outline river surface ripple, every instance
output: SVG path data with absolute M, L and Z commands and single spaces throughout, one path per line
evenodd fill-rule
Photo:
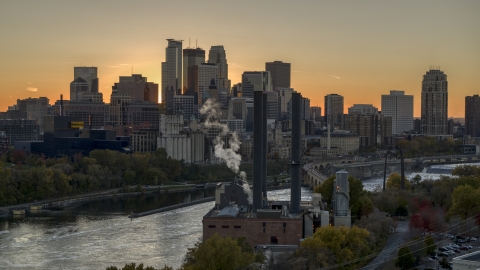
M 0 269 L 104 269 L 109 266 L 122 266 L 126 263 L 133 262 L 160 268 L 165 264 L 176 268 L 180 267 L 187 249 L 193 247 L 202 237 L 202 217 L 214 206 L 214 202 L 205 203 L 131 220 L 126 217 L 132 210 L 145 207 L 135 207 L 145 202 L 145 197 L 138 198 L 131 197 L 124 199 L 106 200 L 98 202 L 85 202 L 70 206 L 67 210 L 58 212 L 42 210 L 38 213 L 28 213 L 26 217 L 16 219 L 11 217 L 0 219 Z M 270 200 L 290 200 L 290 189 L 267 192 Z M 311 191 L 302 187 L 302 200 L 311 200 Z

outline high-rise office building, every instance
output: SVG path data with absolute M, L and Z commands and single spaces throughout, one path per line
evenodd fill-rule
M 340 95 L 336 94 L 329 94 L 325 96 L 325 103 L 324 110 L 326 126 L 330 125 L 330 129 L 343 129 L 344 125 L 344 97 Z
M 196 86 L 196 91 L 198 94 L 198 108 L 200 109 L 203 104 L 203 101 L 204 95 L 210 88 L 210 86 L 217 86 L 218 84 L 218 68 L 219 67 L 214 64 L 207 63 L 203 63 L 198 66 L 198 82 Z
M 290 63 L 284 63 L 281 61 L 276 61 L 272 62 L 267 62 L 266 61 L 265 70 L 270 72 L 272 80 L 272 87 L 274 90 L 281 87 L 284 88 L 288 88 L 290 87 L 291 65 Z
M 302 103 L 301 110 L 301 119 L 304 120 L 310 120 L 310 99 L 303 97 L 301 103 Z
M 74 80 L 78 78 L 81 78 L 87 82 L 89 87 L 88 90 L 89 93 L 98 93 L 98 88 L 99 83 L 97 75 L 97 67 L 74 67 Z
M 465 99 L 465 134 L 474 137 L 480 137 L 480 96 L 478 95 L 475 95 L 471 96 L 466 96 Z
M 353 104 L 353 106 L 349 108 L 348 109 L 348 113 L 349 115 L 358 114 L 377 114 L 378 112 L 378 108 L 375 107 L 371 104 Z
M 421 112 L 421 123 L 422 133 L 426 135 L 444 135 L 448 134 L 447 124 L 448 118 L 448 86 L 447 75 L 442 71 L 438 69 L 431 69 L 423 76 L 422 87 Z
M 279 102 L 280 118 L 283 120 L 290 119 L 290 103 L 294 89 L 292 88 L 277 88 L 276 91 L 278 91 L 279 95 Z
M 310 119 L 312 120 L 319 121 L 321 117 L 321 107 L 317 106 L 311 106 L 310 109 Z
M 274 91 L 268 91 L 270 92 L 265 92 L 267 100 L 267 118 L 270 119 L 277 119 L 279 118 L 278 99 L 278 92 Z
M 200 64 L 205 63 L 205 50 L 198 48 L 187 48 L 183 50 L 183 95 L 195 96 L 195 83 L 198 79 L 198 73 L 196 69 Z
M 387 117 L 381 114 L 357 114 L 349 115 L 351 114 L 345 116 L 345 130 L 353 132 L 359 135 L 360 141 L 360 147 L 364 148 L 368 148 L 383 145 L 384 147 L 392 145 L 393 141 L 392 132 L 392 121 L 391 117 Z
M 147 82 L 147 78 L 142 76 L 141 74 L 133 74 L 130 76 L 119 76 L 119 82 L 114 84 L 112 87 L 112 94 L 125 95 L 130 96 L 130 101 L 133 102 L 144 101 L 152 103 L 158 103 L 158 84 L 151 82 Z
M 212 46 L 209 51 L 209 54 L 208 63 L 217 65 L 218 67 L 218 88 L 222 88 L 226 89 L 230 94 L 231 83 L 229 79 L 228 78 L 228 65 L 226 57 L 226 53 L 224 48 L 223 45 L 215 45 L 217 46 Z
M 413 108 L 414 99 L 413 95 L 405 95 L 403 91 L 391 90 L 389 95 L 381 95 L 381 114 L 392 118 L 392 134 L 400 134 L 413 130 L 413 118 L 414 106 Z
M 173 95 L 172 96 L 181 94 L 182 84 L 182 40 L 167 39 L 168 43 L 166 50 L 166 58 L 165 62 L 162 62 L 162 102 L 165 102 L 167 93 L 167 91 L 171 91 Z
M 254 91 L 271 91 L 272 89 L 270 72 L 266 71 L 247 71 L 242 74 L 242 97 L 250 98 L 254 98 Z

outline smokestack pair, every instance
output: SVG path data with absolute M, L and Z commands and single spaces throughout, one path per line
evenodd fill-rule
M 253 137 L 254 141 L 254 154 L 253 161 L 254 165 L 253 182 L 253 211 L 255 212 L 263 207 L 263 197 L 266 197 L 267 192 L 266 187 L 266 179 L 267 175 L 266 170 L 266 165 L 267 157 L 266 159 L 267 143 L 267 98 L 263 91 L 254 91 L 254 133 Z

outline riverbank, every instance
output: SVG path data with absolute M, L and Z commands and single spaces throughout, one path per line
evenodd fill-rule
M 117 189 L 75 196 L 59 199 L 53 199 L 28 203 L 16 205 L 0 207 L 0 217 L 12 215 L 14 210 L 25 210 L 26 212 L 30 211 L 30 206 L 41 206 L 42 209 L 62 209 L 72 203 L 92 201 L 121 197 L 137 196 L 142 195 L 165 194 L 189 192 L 197 191 L 198 189 L 194 187 L 169 189 L 170 188 L 165 186 L 163 187 L 151 187 L 148 190 L 140 192 L 117 192 L 122 189 Z M 189 202 L 167 207 L 165 210 L 159 209 L 152 210 L 146 212 L 152 212 L 149 215 L 154 213 L 151 211 L 160 211 L 158 213 L 205 202 L 201 200 L 197 200 L 195 201 Z M 290 184 L 284 184 L 284 185 L 268 187 L 267 190 L 270 191 L 286 189 L 290 188 Z M 134 217 L 134 218 L 147 215 L 148 214 L 138 213 Z M 211 189 L 215 188 L 215 185 L 209 185 L 204 189 Z M 214 200 L 213 196 L 212 199 L 210 201 Z
M 212 196 L 206 198 L 188 202 L 178 204 L 153 210 L 140 213 L 133 213 L 128 216 L 128 217 L 132 219 L 146 216 L 154 214 L 160 213 L 177 209 L 194 205 L 202 203 L 214 201 L 216 197 Z M 267 187 L 267 191 L 274 191 L 279 190 L 286 189 L 290 188 L 290 184 L 286 185 Z
M 97 200 L 113 198 L 118 197 L 123 197 L 145 195 L 186 192 L 191 192 L 197 190 L 195 187 L 182 188 L 170 189 L 160 189 L 156 187 L 151 187 L 150 190 L 146 190 L 141 192 L 117 192 L 122 190 L 120 189 L 114 189 L 101 192 L 98 192 L 80 195 L 63 198 L 59 198 L 46 200 L 27 203 L 9 206 L 0 207 L 0 217 L 9 215 L 15 210 L 21 210 L 30 211 L 30 206 L 39 206 L 43 209 L 55 208 L 64 207 L 72 203 L 84 201 L 93 201 Z

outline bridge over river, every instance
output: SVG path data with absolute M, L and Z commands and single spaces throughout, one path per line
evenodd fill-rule
M 359 179 L 368 179 L 378 177 L 383 177 L 384 173 L 385 160 L 384 159 L 376 161 L 362 162 L 346 159 L 348 160 L 337 161 L 327 160 L 319 161 L 306 164 L 302 167 L 302 172 L 303 184 L 312 187 L 322 183 L 327 178 L 342 169 L 346 170 L 351 175 Z M 405 159 L 404 161 L 405 171 L 417 170 L 421 170 L 431 165 L 468 163 L 480 163 L 480 155 L 452 155 L 450 156 L 440 156 Z M 400 159 L 389 159 L 387 162 L 387 166 L 386 171 L 387 175 L 394 172 L 400 173 L 401 165 Z

